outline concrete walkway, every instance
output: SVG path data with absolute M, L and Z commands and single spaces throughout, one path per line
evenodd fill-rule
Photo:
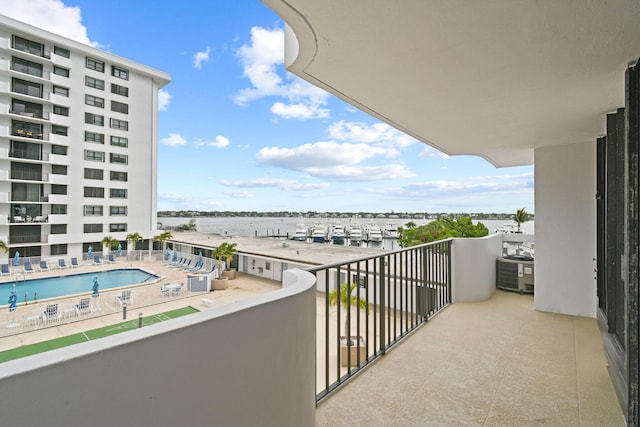
M 601 339 L 595 319 L 545 313 L 533 310 L 533 296 L 497 291 L 489 301 L 478 303 L 457 303 L 451 305 L 339 390 L 318 405 L 316 426 L 624 426 L 623 415 L 607 372 Z

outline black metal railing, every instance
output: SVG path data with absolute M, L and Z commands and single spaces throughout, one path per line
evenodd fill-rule
M 307 269 L 317 277 L 317 288 L 320 294 L 324 293 L 324 313 L 318 313 L 317 333 L 319 338 L 316 365 L 317 376 L 316 403 L 321 400 L 364 367 L 385 353 L 388 349 L 410 333 L 451 302 L 451 239 L 344 262 Z

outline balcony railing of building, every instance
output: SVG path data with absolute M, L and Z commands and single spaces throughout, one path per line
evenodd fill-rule
M 41 181 L 48 182 L 48 174 L 40 171 L 18 170 L 11 170 L 11 179 L 18 180 Z
M 49 161 L 49 153 L 41 153 L 40 150 L 28 149 L 12 148 L 8 153 L 8 157 L 15 158 L 34 160 L 45 161 Z
M 45 132 L 37 131 L 31 131 L 23 129 L 13 129 L 12 131 L 12 135 L 15 136 L 30 138 L 42 140 L 48 140 L 49 138 L 49 134 Z
M 19 115 L 24 117 L 35 118 L 46 120 L 50 120 L 50 114 L 49 112 L 39 111 L 38 110 L 32 111 L 24 111 L 10 108 L 9 111 L 10 114 L 14 114 Z
M 50 100 L 50 91 L 44 91 L 39 88 L 34 88 L 32 87 L 27 89 L 17 88 L 14 87 L 11 92 L 15 93 L 20 94 L 28 96 L 35 97 L 47 100 Z
M 382 355 L 391 347 L 451 302 L 451 239 L 346 262 L 325 265 L 307 270 L 317 277 L 317 290 L 324 294 L 324 320 L 318 326 L 318 338 L 320 343 L 318 347 L 316 401 L 320 401 L 363 368 Z
M 20 64 L 14 63 L 10 65 L 10 70 L 14 71 L 45 79 L 50 81 L 50 71 L 43 70 L 39 68 L 31 67 Z

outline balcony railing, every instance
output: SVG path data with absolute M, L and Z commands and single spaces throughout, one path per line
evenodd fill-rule
M 32 111 L 28 112 L 15 109 L 10 109 L 8 113 L 13 114 L 19 115 L 24 117 L 37 118 L 45 120 L 49 120 L 50 116 L 49 112 L 39 111 Z
M 33 67 L 29 67 L 24 65 L 12 63 L 10 67 L 11 70 L 37 77 L 44 78 L 42 79 L 50 80 L 50 72 L 48 71 Z
M 321 400 L 364 367 L 383 354 L 393 345 L 451 302 L 451 239 L 345 262 L 308 269 L 317 279 L 317 290 L 325 294 L 323 324 L 318 324 L 319 349 L 318 347 L 316 401 Z

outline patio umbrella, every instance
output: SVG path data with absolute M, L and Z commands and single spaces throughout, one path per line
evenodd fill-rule
M 171 252 L 167 247 L 165 255 L 165 260 L 167 260 L 168 261 L 171 257 Z
M 200 252 L 198 258 L 197 264 L 200 265 L 202 265 L 203 261 L 202 252 Z
M 177 262 L 178 260 L 178 254 L 176 249 L 174 249 L 173 254 L 172 262 Z
M 12 312 L 16 310 L 17 299 L 15 287 L 15 284 L 13 284 L 13 289 L 11 292 L 11 294 L 8 301 L 9 305 L 9 311 Z
M 120 257 L 121 257 L 122 253 L 122 247 L 120 243 L 119 244 L 117 250 L 117 256 Z
M 16 251 L 14 257 L 14 266 L 19 266 L 19 261 L 20 255 L 18 251 Z
M 93 289 L 92 297 L 98 297 L 99 295 L 99 285 L 97 277 L 94 277 L 93 282 L 92 291 Z
M 87 251 L 87 259 L 91 259 L 92 255 L 92 247 L 90 244 Z

